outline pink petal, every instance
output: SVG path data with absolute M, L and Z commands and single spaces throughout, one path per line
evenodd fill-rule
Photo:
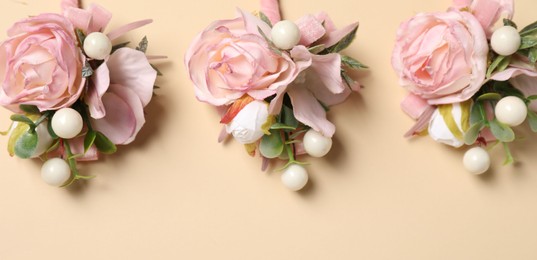
M 259 30 L 260 29 L 262 30 L 264 34 L 268 37 L 270 37 L 271 33 L 271 29 L 268 24 L 267 24 L 257 17 L 251 14 L 240 9 L 238 9 L 239 15 L 243 18 L 246 31 L 251 34 L 260 35 Z
M 95 146 L 90 147 L 86 153 L 85 154 L 84 147 L 84 142 L 85 136 L 81 136 L 70 140 L 68 140 L 69 145 L 73 154 L 84 154 L 84 156 L 77 158 L 77 161 L 95 161 L 99 159 L 99 155 L 97 150 Z
M 126 101 L 113 92 L 108 92 L 103 96 L 102 100 L 106 110 L 108 111 L 107 116 L 101 119 L 92 119 L 92 125 L 95 130 L 101 132 L 111 140 L 115 144 L 122 144 L 131 138 L 135 131 L 137 122 L 133 111 Z
M 158 73 L 153 69 L 147 60 L 144 53 L 130 48 L 121 48 L 112 54 L 108 59 L 107 64 L 110 71 L 110 79 L 111 83 L 121 85 L 130 89 L 138 95 L 144 107 L 149 103 L 152 97 L 153 93 L 154 84 Z
M 409 93 L 402 102 L 401 105 L 402 110 L 408 115 L 415 120 L 416 120 L 421 117 L 428 108 L 431 107 L 427 102 L 427 101 L 418 96 L 411 93 Z
M 275 24 L 281 20 L 281 17 L 279 4 L 279 0 L 261 0 L 261 11 L 268 17 L 272 24 Z
M 416 135 L 422 132 L 427 128 L 431 118 L 435 111 L 435 107 L 431 106 L 429 106 L 422 114 L 419 118 L 415 125 L 403 136 L 407 137 L 411 137 Z
M 95 119 L 101 119 L 106 115 L 106 111 L 102 101 L 102 97 L 108 89 L 110 85 L 110 72 L 105 62 L 95 70 L 92 76 L 92 81 L 93 85 L 89 89 L 87 93 L 86 99 L 86 104 L 88 105 L 91 117 Z
M 297 120 L 317 131 L 318 131 L 323 135 L 327 137 L 332 137 L 335 132 L 335 127 L 332 123 L 327 120 L 326 116 L 326 112 L 318 101 L 308 89 L 298 86 L 293 86 L 288 89 L 288 93 L 292 103 L 294 115 Z
M 303 60 L 312 59 L 311 68 L 328 90 L 330 90 L 333 94 L 337 94 L 342 93 L 345 89 L 342 79 L 341 74 L 341 59 L 340 55 L 335 53 L 331 54 L 323 55 L 314 55 L 310 53 L 306 47 L 302 46 L 295 46 L 291 51 L 291 56 L 296 60 Z
M 144 109 L 141 102 L 139 98 L 133 90 L 123 86 L 119 85 L 111 85 L 110 91 L 115 94 L 128 104 L 130 108 L 130 110 L 133 114 L 135 118 L 135 125 L 133 134 L 125 141 L 117 144 L 121 144 L 125 145 L 130 143 L 134 141 L 138 133 L 146 122 L 145 118 Z
M 356 22 L 347 26 L 342 29 L 330 32 L 329 32 L 317 43 L 322 44 L 324 44 L 327 48 L 332 46 L 336 44 L 342 39 L 350 33 L 356 28 L 360 25 Z
M 111 41 L 112 41 L 120 37 L 126 33 L 151 23 L 154 21 L 151 19 L 147 19 L 145 20 L 137 21 L 123 26 L 108 33 L 107 35 Z
M 89 8 L 88 7 L 88 12 L 90 12 L 92 16 L 92 19 L 89 27 L 89 31 L 92 32 L 100 32 L 104 31 L 104 30 L 110 21 L 112 17 L 112 13 L 105 9 L 101 6 L 96 4 L 91 4 Z
M 309 46 L 321 38 L 327 33 L 321 22 L 312 15 L 306 15 L 298 20 L 296 23 L 300 30 L 301 34 L 301 38 L 299 43 L 300 45 Z
M 85 33 L 89 33 L 90 24 L 91 24 L 92 17 L 91 13 L 85 10 L 81 9 L 77 7 L 73 7 L 65 9 L 64 14 L 67 19 L 72 23 L 74 27 L 79 29 L 85 32 Z
M 62 10 L 64 11 L 68 9 L 69 8 L 79 8 L 80 6 L 79 0 L 62 0 L 61 5 Z
M 514 14 L 514 0 L 474 0 L 471 7 L 472 12 L 479 21 L 487 33 L 489 37 L 492 33 L 492 28 L 504 13 L 508 19 L 512 19 Z

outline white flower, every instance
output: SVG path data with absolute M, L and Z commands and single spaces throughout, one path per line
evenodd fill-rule
M 430 121 L 428 131 L 431 138 L 438 142 L 446 144 L 457 148 L 464 145 L 464 141 L 463 139 L 467 124 L 469 110 L 469 106 L 463 105 L 462 107 L 460 103 L 456 103 L 451 105 L 445 105 L 436 109 Z M 455 123 L 450 130 L 446 121 L 451 121 Z M 463 124 L 463 118 L 467 121 Z
M 233 135 L 236 140 L 242 144 L 249 144 L 254 143 L 260 139 L 265 133 L 265 132 L 262 128 L 269 118 L 268 105 L 265 101 L 259 101 L 255 100 L 244 107 L 226 127 L 227 133 Z

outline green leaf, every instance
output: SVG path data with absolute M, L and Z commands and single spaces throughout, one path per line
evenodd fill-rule
M 515 160 L 514 159 L 507 143 L 503 143 L 504 150 L 506 154 L 506 158 L 504 162 L 504 165 L 508 165 L 514 163 Z
M 471 109 L 470 116 L 470 125 L 472 125 L 472 126 L 479 122 L 485 121 L 485 117 L 484 115 L 482 106 L 483 106 L 481 102 L 474 102 Z
M 498 56 L 491 64 L 488 69 L 487 72 L 486 77 L 489 78 L 491 77 L 493 73 L 497 71 L 501 71 L 500 68 L 506 69 L 505 68 L 508 66 L 510 62 L 510 58 L 505 56 Z
M 127 47 L 130 42 L 122 42 L 124 43 L 117 44 L 112 47 L 111 53 L 113 53 L 118 50 L 122 48 Z
M 33 114 L 39 114 L 41 113 L 37 106 L 33 105 L 26 105 L 22 104 L 24 105 L 19 105 L 20 110 L 21 110 L 26 113 Z
M 490 121 L 490 128 L 493 135 L 501 142 L 511 142 L 515 140 L 515 135 L 512 129 L 508 126 L 502 123 L 500 123 L 497 119 L 493 119 L 495 120 Z
M 493 87 L 494 91 L 495 91 L 499 93 L 503 96 L 515 96 L 521 98 L 522 100 L 526 99 L 525 95 L 519 90 L 518 89 L 513 87 L 508 81 L 495 81 Z
M 528 120 L 531 130 L 535 133 L 537 133 L 537 114 L 535 112 L 528 109 Z
M 530 95 L 532 96 L 528 96 L 527 99 L 531 101 L 536 100 L 537 100 L 537 95 Z
M 88 153 L 87 152 L 93 145 L 95 141 L 97 135 L 95 131 L 89 131 L 86 135 L 84 141 L 84 153 Z
M 293 131 L 296 130 L 296 127 L 295 127 L 280 123 L 276 123 L 272 125 L 270 129 L 273 130 L 289 130 Z
M 522 37 L 521 41 L 521 45 L 519 48 L 519 50 L 522 50 L 531 48 L 537 46 L 537 37 L 532 35 L 530 35 Z
M 527 26 L 520 31 L 521 36 L 524 36 L 532 34 L 536 32 L 537 32 L 537 21 Z
M 271 135 L 264 135 L 261 140 L 259 148 L 260 153 L 266 158 L 272 159 L 278 157 L 282 154 L 284 150 L 284 146 L 283 142 L 282 137 L 279 131 L 271 130 Z
M 341 60 L 343 65 L 350 67 L 348 68 L 357 69 L 366 69 L 369 67 L 367 66 L 355 59 L 349 56 L 343 55 L 341 55 Z
M 496 93 L 485 93 L 477 98 L 477 101 L 492 100 L 499 100 L 503 97 L 500 94 Z
M 26 116 L 21 114 L 15 114 L 11 116 L 10 119 L 15 122 L 19 122 L 24 123 L 32 127 L 33 126 L 35 125 L 33 121 L 34 120 L 32 120 Z
M 82 69 L 82 73 L 81 71 L 82 77 L 87 78 L 92 76 L 94 72 L 91 66 L 87 61 Z
M 504 26 L 510 26 L 516 28 L 514 29 L 518 29 L 518 27 L 512 20 L 504 18 L 503 20 Z
M 267 24 L 268 26 L 272 28 L 273 27 L 272 23 L 268 17 L 267 17 L 265 13 L 261 12 L 259 12 L 259 16 L 261 20 Z
M 350 89 L 352 90 L 353 88 L 352 86 L 357 83 L 349 76 L 345 70 L 342 70 L 341 73 L 341 77 L 342 77 L 349 88 Z
M 25 133 L 21 135 L 17 141 L 16 141 L 14 149 L 15 155 L 16 155 L 20 158 L 24 159 L 28 159 L 32 157 L 33 156 L 38 144 L 38 137 L 37 133 L 33 132 L 25 132 Z
M 325 51 L 325 45 L 323 44 L 319 44 L 321 45 L 318 45 L 308 48 L 308 51 L 313 54 L 317 54 L 323 51 L 324 49 Z
M 117 147 L 103 134 L 99 132 L 96 132 L 96 136 L 94 142 L 95 145 L 99 152 L 103 153 L 104 154 L 112 154 L 116 152 L 117 151 Z
M 530 62 L 534 64 L 537 63 L 537 47 L 536 47 L 529 49 L 528 59 L 529 57 Z
M 282 107 L 281 118 L 281 123 L 288 126 L 294 127 L 295 129 L 298 127 L 299 123 L 299 121 L 295 118 L 293 110 L 286 105 L 283 105 Z
M 144 36 L 136 48 L 136 50 L 140 51 L 144 53 L 146 53 L 148 46 L 148 41 L 146 36 Z
M 332 46 L 328 48 L 325 52 L 330 53 L 338 53 L 343 50 L 347 48 L 352 43 L 355 38 L 358 28 L 358 26 L 356 26 L 351 32 L 342 38 L 339 42 Z
M 266 40 L 269 45 L 269 47 L 271 50 L 272 51 L 279 56 L 282 56 L 282 51 L 277 48 L 273 43 L 266 35 L 260 27 L 258 27 L 258 31 L 265 40 Z
M 76 37 L 77 35 L 78 43 L 80 48 L 83 48 L 84 44 L 84 43 L 86 36 L 83 31 L 79 29 L 75 29 Z
M 466 145 L 473 145 L 477 140 L 481 131 L 485 126 L 484 120 L 480 122 L 478 122 L 472 125 L 464 135 L 464 141 Z

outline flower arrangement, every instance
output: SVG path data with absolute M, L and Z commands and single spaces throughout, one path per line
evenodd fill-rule
M 392 65 L 400 80 L 400 84 L 410 92 L 402 103 L 402 108 L 408 115 L 417 120 L 416 124 L 406 135 L 406 137 L 427 134 L 436 141 L 455 147 L 461 147 L 465 145 L 476 145 L 464 154 L 463 164 L 470 173 L 480 174 L 486 172 L 492 163 L 488 152 L 483 148 L 490 144 L 501 144 L 506 152 L 505 164 L 511 164 L 514 160 L 508 144 L 517 139 L 513 128 L 527 121 L 533 132 L 537 132 L 536 96 L 537 92 L 537 22 L 529 25 L 520 30 L 513 20 L 514 0 L 454 0 L 452 5 L 446 12 L 421 13 L 400 25 L 392 58 Z
M 103 34 L 113 14 L 98 5 L 93 4 L 87 9 L 81 9 L 78 0 L 63 0 L 61 5 L 63 10 L 62 14 L 46 13 L 24 19 L 14 24 L 8 31 L 9 38 L 0 45 L 0 104 L 14 113 L 11 117 L 12 125 L 8 131 L 1 133 L 9 136 L 8 149 L 10 155 L 25 159 L 40 158 L 45 161 L 40 172 L 43 180 L 52 186 L 66 186 L 77 180 L 85 180 L 93 177 L 79 174 L 76 162 L 97 160 L 100 154 L 111 154 L 117 151 L 117 145 L 127 145 L 133 141 L 145 122 L 144 108 L 152 99 L 155 81 L 159 72 L 149 63 L 149 59 L 162 57 L 145 55 L 148 44 L 145 36 L 136 49 L 128 48 L 128 42 L 116 44 L 111 43 L 129 31 L 151 23 L 152 19 L 135 22 Z
M 304 16 L 295 22 L 281 19 L 279 3 L 277 0 L 261 0 L 261 12 L 253 14 L 238 9 L 238 17 L 234 19 L 215 21 L 199 34 L 191 44 L 185 56 L 185 62 L 189 75 L 195 86 L 195 94 L 198 100 L 216 107 L 223 114 L 220 123 L 224 125 L 219 141 L 223 142 L 230 134 L 238 142 L 245 145 L 247 151 L 251 156 L 259 155 L 263 160 L 263 170 L 267 169 L 270 159 L 280 159 L 288 161 L 283 168 L 282 181 L 290 190 L 300 190 L 307 184 L 308 176 L 303 163 L 297 160 L 298 155 L 306 154 L 316 157 L 323 157 L 330 151 L 336 127 L 325 117 L 329 107 L 344 102 L 352 92 L 359 90 L 360 85 L 348 75 L 349 70 L 367 68 L 362 63 L 348 56 L 338 54 L 352 43 L 358 28 L 358 22 L 337 30 L 331 19 L 324 13 Z

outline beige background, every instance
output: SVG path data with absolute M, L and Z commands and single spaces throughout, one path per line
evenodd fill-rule
M 492 151 L 494 171 L 480 178 L 465 172 L 461 164 L 463 152 L 445 147 L 426 138 L 409 141 L 401 137 L 413 123 L 398 108 L 403 95 L 389 63 L 395 31 L 399 23 L 417 12 L 443 10 L 451 3 L 447 0 L 367 1 L 345 0 L 321 1 L 304 0 L 282 1 L 285 17 L 296 20 L 303 14 L 326 10 L 340 27 L 359 19 L 361 25 L 357 40 L 347 52 L 370 66 L 372 71 L 361 74 L 361 81 L 366 87 L 361 96 L 355 95 L 347 103 L 332 110 L 329 116 L 337 126 L 336 145 L 330 156 L 324 159 L 308 158 L 311 184 L 303 193 L 290 192 L 281 185 L 278 172 L 260 173 L 260 160 L 250 158 L 237 143 L 222 145 L 215 142 L 219 131 L 218 117 L 211 107 L 195 100 L 192 86 L 185 72 L 182 58 L 190 40 L 212 20 L 235 16 L 235 7 L 255 11 L 259 2 L 242 0 L 225 1 L 205 0 L 186 1 L 144 0 L 122 1 L 102 0 L 101 4 L 115 14 L 111 28 L 139 19 L 154 18 L 156 23 L 128 35 L 135 42 L 147 33 L 150 40 L 150 54 L 169 54 L 169 61 L 159 65 L 165 75 L 158 83 L 162 88 L 148 109 L 148 123 L 133 146 L 121 148 L 119 153 L 100 162 L 82 166 L 83 173 L 99 175 L 95 180 L 65 190 L 48 187 L 39 178 L 40 163 L 9 158 L 4 148 L 0 149 L 0 259 L 328 259 L 537 259 L 537 180 L 536 171 L 537 137 L 522 129 L 528 139 L 513 146 L 515 155 L 521 162 L 516 166 L 502 166 L 503 152 L 499 149 Z M 59 12 L 59 0 L 26 0 L 25 4 L 15 0 L 1 0 L 0 27 L 2 31 L 22 17 L 47 11 Z M 530 24 L 536 7 L 534 0 L 517 0 L 516 21 L 521 25 Z M 0 126 L 7 128 L 9 114 L 2 108 Z M 6 147 L 7 138 L 1 137 L 0 147 Z

